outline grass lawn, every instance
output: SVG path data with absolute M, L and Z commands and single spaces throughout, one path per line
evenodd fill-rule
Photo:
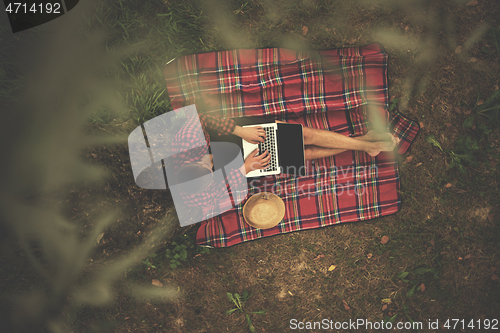
M 407 325 L 422 323 L 422 332 L 438 331 L 428 323 L 438 321 L 439 329 L 456 332 L 483 331 L 500 327 L 500 245 L 500 202 L 498 162 L 500 150 L 500 7 L 496 0 L 401 1 L 275 0 L 190 0 L 184 1 L 82 0 L 66 17 L 40 27 L 12 35 L 5 17 L 0 26 L 0 99 L 2 103 L 2 154 L 5 179 L 0 194 L 2 208 L 0 274 L 2 320 L 11 331 L 35 332 L 45 325 L 50 332 L 289 332 L 300 322 L 364 320 Z M 128 134 L 141 123 L 171 109 L 162 73 L 165 62 L 182 55 L 228 49 L 276 47 L 295 49 L 325 49 L 381 43 L 389 55 L 389 90 L 391 106 L 421 124 L 419 135 L 406 155 L 398 156 L 403 202 L 399 213 L 378 219 L 276 236 L 221 249 L 207 249 L 194 245 L 197 226 L 179 227 L 169 192 L 138 189 L 133 180 L 126 141 Z M 377 331 L 363 326 L 357 331 Z M 303 331 L 320 332 L 320 327 Z

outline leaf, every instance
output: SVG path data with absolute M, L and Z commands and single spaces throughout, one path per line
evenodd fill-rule
M 386 299 L 382 299 L 382 302 L 385 303 L 389 304 L 392 303 L 391 299 L 387 298 Z
M 450 127 L 453 125 L 450 123 L 445 123 L 444 125 L 449 128 Z
M 253 332 L 251 333 L 255 332 L 255 329 L 251 322 L 250 316 L 247 314 L 245 314 L 247 320 L 247 324 L 248 322 L 250 332 Z
M 97 243 L 99 243 L 103 237 L 104 235 L 104 233 L 100 233 L 97 238 Z
M 462 47 L 461 46 L 457 46 L 455 50 L 456 51 L 454 52 L 458 54 L 462 52 Z
M 162 287 L 163 285 L 159 280 L 155 279 L 152 280 L 152 285 L 159 287 Z
M 233 308 L 233 309 L 226 311 L 226 315 L 230 315 L 239 309 L 237 308 Z
M 453 187 L 452 186 L 452 184 L 450 183 L 448 183 L 444 186 L 447 188 Z
M 477 61 L 477 58 L 473 57 L 472 56 L 469 60 L 470 63 L 473 63 Z
M 267 310 L 263 310 L 252 312 L 250 313 L 255 314 L 264 315 L 268 310 L 266 309 Z
M 348 40 L 347 43 L 348 44 L 352 45 L 356 43 L 357 39 L 356 38 L 352 38 Z
M 317 260 L 322 258 L 326 256 L 323 255 L 318 255 L 317 257 L 312 260 Z
M 231 293 L 226 293 L 229 300 L 236 304 L 237 304 L 236 301 Z
M 478 2 L 477 0 L 471 0 L 464 6 L 473 7 L 471 6 L 475 6 L 479 3 Z
M 385 304 L 382 306 L 382 311 L 383 311 L 387 310 L 388 306 L 389 305 Z
M 386 235 L 382 237 L 380 243 L 384 245 L 388 243 L 389 239 L 390 238 Z
M 302 29 L 302 35 L 304 35 L 304 36 L 308 33 L 308 29 L 307 26 L 303 26 Z
M 342 300 L 345 310 L 350 311 L 351 309 L 348 304 L 345 300 Z
M 405 161 L 403 162 L 405 163 L 409 163 L 413 160 L 413 156 L 409 155 L 411 156 L 406 157 Z
M 463 125 L 464 128 L 468 128 L 472 127 L 472 126 L 474 122 L 474 117 L 473 115 L 468 117 L 467 117 L 464 122 Z
M 332 271 L 338 266 L 334 265 L 331 265 L 328 269 L 328 271 Z
M 412 289 L 407 292 L 407 297 L 410 297 L 414 295 L 416 287 L 418 286 L 415 284 Z
M 409 274 L 409 272 L 403 272 L 399 273 L 396 277 L 399 279 L 405 279 Z
M 424 267 L 420 267 L 422 268 L 418 268 L 414 270 L 414 273 L 417 275 L 421 275 L 426 273 L 429 272 L 429 269 Z
M 368 255 L 367 253 L 367 258 L 370 259 L 371 259 L 373 255 L 370 253 Z
M 420 286 L 420 291 L 423 292 L 424 292 L 426 288 L 424 283 L 423 282 Z
M 440 144 L 437 140 L 434 135 L 429 135 L 425 137 L 425 140 L 430 143 L 437 147 L 442 151 L 444 151 L 443 150 Z
M 240 295 L 237 293 L 235 293 L 234 296 L 236 298 L 237 304 L 239 308 L 242 308 L 242 305 Z
M 419 126 L 421 129 L 425 127 L 423 122 L 419 122 Z

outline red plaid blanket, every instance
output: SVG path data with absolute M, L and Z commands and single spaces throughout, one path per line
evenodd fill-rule
M 168 92 L 174 109 L 192 104 L 203 105 L 204 112 L 223 117 L 256 116 L 264 115 L 314 128 L 327 129 L 349 136 L 365 135 L 369 125 L 368 103 L 381 114 L 390 128 L 402 140 L 397 152 L 404 153 L 418 133 L 418 124 L 397 113 L 388 114 L 387 56 L 377 43 L 366 46 L 322 51 L 296 51 L 278 48 L 234 50 L 184 56 L 167 65 L 164 70 Z M 243 203 L 219 216 L 202 222 L 197 234 L 197 244 L 218 247 L 230 246 L 246 241 L 288 232 L 321 227 L 340 223 L 366 220 L 395 213 L 400 208 L 399 181 L 398 169 L 393 153 L 382 153 L 374 158 L 363 152 L 348 151 L 334 156 L 307 162 L 307 176 L 297 177 L 285 174 L 250 180 L 250 195 L 264 191 L 272 192 L 280 196 L 285 203 L 286 211 L 283 221 L 275 227 L 265 230 L 256 229 L 245 223 L 242 215 Z

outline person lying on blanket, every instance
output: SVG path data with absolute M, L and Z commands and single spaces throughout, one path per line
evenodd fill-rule
M 183 188 L 182 198 L 187 206 L 192 208 L 197 207 L 202 209 L 204 216 L 209 216 L 210 212 L 216 211 L 221 213 L 233 208 L 233 203 L 229 200 L 220 200 L 227 197 L 231 187 L 226 184 L 215 184 L 210 177 L 202 177 L 209 175 L 213 172 L 213 162 L 212 157 L 207 148 L 210 144 L 210 136 L 208 132 L 214 133 L 218 136 L 233 134 L 251 143 L 256 144 L 265 140 L 265 130 L 261 127 L 242 127 L 237 125 L 233 119 L 220 118 L 204 114 L 198 114 L 205 140 L 195 133 L 199 127 L 197 119 L 188 119 L 184 125 L 179 131 L 172 142 L 172 151 L 175 155 L 174 164 L 176 182 L 180 184 L 194 179 L 202 179 L 201 181 L 191 182 L 191 186 Z M 347 150 L 357 150 L 364 151 L 371 156 L 376 156 L 382 151 L 392 151 L 400 140 L 387 133 L 379 134 L 372 130 L 363 136 L 355 137 L 348 137 L 332 131 L 303 127 L 304 152 L 306 160 L 322 158 L 338 154 Z M 257 149 L 245 159 L 243 166 L 226 175 L 229 184 L 244 184 L 246 189 L 246 174 L 251 171 L 266 168 L 270 160 L 270 156 L 267 151 L 260 155 Z M 187 151 L 182 149 L 189 140 L 189 147 L 198 147 Z

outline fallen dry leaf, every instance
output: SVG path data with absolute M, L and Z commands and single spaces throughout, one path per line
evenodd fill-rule
M 420 286 L 420 291 L 423 292 L 425 291 L 425 286 L 423 282 Z
M 462 47 L 461 46 L 457 46 L 455 50 L 456 51 L 454 52 L 458 54 L 462 52 Z
M 459 260 L 463 260 L 463 258 L 459 256 L 458 259 Z
M 419 122 L 419 124 L 420 128 L 424 128 L 425 127 L 423 122 Z
M 317 260 L 322 258 L 326 256 L 323 255 L 318 255 L 317 257 L 312 260 Z
M 500 90 L 499 85 L 495 85 L 494 88 L 495 91 L 499 90 L 499 88 Z
M 453 187 L 452 186 L 452 184 L 450 183 L 448 183 L 444 186 L 447 188 Z
M 471 254 L 469 254 L 465 256 L 464 259 L 470 259 L 471 258 Z
M 293 293 L 289 291 L 288 292 L 292 297 L 293 295 Z
M 457 106 L 457 107 L 454 108 L 454 111 L 459 114 L 463 113 L 462 112 L 461 108 Z
M 128 320 L 129 318 L 130 317 L 125 317 L 124 320 Z
M 405 163 L 409 163 L 413 160 L 413 156 L 409 155 L 411 156 L 406 157 L 405 161 L 403 162 Z
M 469 109 L 465 110 L 462 112 L 467 115 L 469 115 L 471 112 L 471 110 Z
M 417 167 L 423 164 L 422 162 L 418 163 L 417 162 L 416 167 Z
M 449 128 L 450 127 L 453 125 L 450 123 L 445 123 L 444 125 Z
M 385 236 L 382 237 L 380 243 L 384 245 L 388 243 L 389 239 L 389 237 L 385 235 Z
M 484 103 L 484 99 L 483 101 L 482 99 L 478 101 L 477 104 L 478 106 L 483 104 Z
M 382 299 L 382 302 L 388 304 L 392 303 L 391 299 L 387 298 L 386 299 Z
M 347 44 L 351 44 L 351 45 L 356 43 L 357 39 L 356 38 L 352 38 L 348 40 L 347 43 Z
M 302 35 L 306 35 L 308 32 L 308 28 L 305 26 L 303 26 L 302 31 Z
M 388 306 L 389 305 L 385 304 L 382 306 L 382 311 L 383 311 L 387 310 Z
M 99 243 L 103 237 L 104 235 L 104 233 L 100 233 L 97 238 L 97 243 Z
M 367 258 L 370 259 L 372 258 L 372 254 L 370 252 L 368 255 L 367 253 Z
M 159 287 L 162 287 L 163 286 L 161 282 L 159 280 L 155 279 L 152 280 L 152 285 Z
M 351 309 L 345 300 L 342 301 L 345 309 L 346 310 L 348 311 L 351 310 Z
M 331 265 L 328 269 L 328 271 L 332 271 L 338 266 L 334 265 Z
M 476 0 L 471 0 L 464 6 L 470 6 L 468 7 L 472 6 L 476 6 L 478 3 L 478 1 Z
M 469 62 L 473 63 L 477 61 L 477 58 L 473 57 L 472 56 L 469 60 Z

